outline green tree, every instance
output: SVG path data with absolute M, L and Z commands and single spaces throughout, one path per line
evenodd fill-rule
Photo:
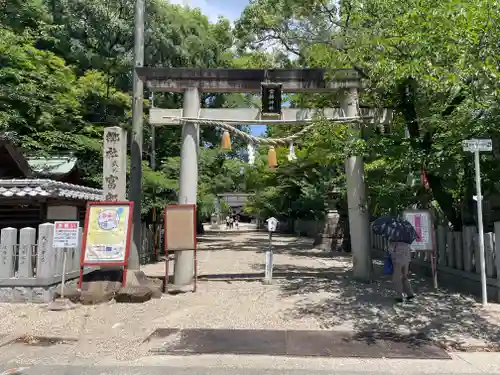
M 366 83 L 369 88 L 362 95 L 362 104 L 377 107 L 394 107 L 394 118 L 390 133 L 374 133 L 362 147 L 366 157 L 368 182 L 372 211 L 381 213 L 400 209 L 410 203 L 427 201 L 426 195 L 407 182 L 409 172 L 418 172 L 421 167 L 425 167 L 432 194 L 450 222 L 458 229 L 466 219 L 465 214 L 472 198 L 469 156 L 463 154 L 460 144 L 462 139 L 474 136 L 488 136 L 496 138 L 495 130 L 491 125 L 498 102 L 498 59 L 495 49 L 499 38 L 498 29 L 494 27 L 500 15 L 493 1 L 483 0 L 473 4 L 458 0 L 447 0 L 438 4 L 429 0 L 346 0 L 339 3 L 331 1 L 258 0 L 252 3 L 237 23 L 237 34 L 243 47 L 257 47 L 263 43 L 274 43 L 283 50 L 296 56 L 295 63 L 301 66 L 330 68 L 359 67 L 368 77 Z M 336 97 L 294 95 L 291 102 L 315 106 L 324 105 L 325 100 L 335 104 Z M 331 135 L 325 134 L 320 143 L 327 143 Z M 499 176 L 496 168 L 487 175 Z M 409 132 L 409 139 L 405 139 L 405 127 Z M 345 147 L 330 152 L 345 152 Z

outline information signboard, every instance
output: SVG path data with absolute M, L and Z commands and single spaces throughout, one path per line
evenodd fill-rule
M 124 267 L 123 280 L 123 284 L 125 284 L 126 274 L 126 269 L 128 262 L 131 234 L 133 207 L 133 202 L 119 202 L 112 201 L 108 202 L 88 202 L 82 244 L 81 258 L 80 285 L 83 274 L 83 267 L 88 266 L 113 266 Z
M 490 139 L 472 139 L 468 140 L 464 140 L 462 143 L 464 152 L 465 151 L 472 152 L 487 152 L 492 151 L 492 140 Z
M 436 248 L 434 226 L 431 214 L 429 210 L 415 210 L 413 209 L 404 211 L 403 215 L 404 219 L 411 223 L 415 229 L 418 237 L 411 245 L 412 250 L 422 252 L 429 252 L 430 256 L 432 272 L 433 276 L 434 286 L 437 290 L 438 285 L 437 280 L 437 253 Z
M 417 251 L 432 251 L 434 248 L 433 239 L 433 235 L 432 220 L 429 211 L 425 210 L 406 210 L 403 215 L 405 220 L 411 223 L 417 232 L 418 238 L 411 244 L 412 250 Z
M 55 221 L 54 225 L 53 248 L 76 248 L 78 245 L 79 221 Z

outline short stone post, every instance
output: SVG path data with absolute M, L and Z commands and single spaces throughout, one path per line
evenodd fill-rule
M 447 227 L 443 225 L 439 225 L 437 228 L 437 246 L 438 264 L 442 266 L 446 266 L 447 262 L 446 251 L 447 244 L 446 244 L 448 228 Z
M 54 253 L 54 275 L 59 276 L 63 275 L 62 274 L 63 264 L 64 253 L 64 249 L 62 248 L 55 248 L 53 249 Z
M 0 235 L 0 278 L 10 278 L 15 276 L 15 266 L 14 261 L 16 252 L 17 240 L 17 229 L 8 227 L 1 230 Z
M 454 240 L 455 259 L 456 269 L 461 270 L 463 270 L 463 239 L 462 232 L 453 232 Z
M 496 289 L 497 295 L 497 300 L 500 300 L 500 221 L 498 221 L 494 223 L 494 225 L 495 241 L 494 246 L 496 273 L 496 281 L 497 291 Z
M 66 258 L 65 269 L 65 273 L 67 274 L 71 272 L 72 272 L 73 263 L 74 249 L 75 248 L 66 248 L 65 250 L 67 255 Z
M 468 272 L 472 272 L 473 268 L 472 267 L 472 255 L 474 251 L 474 234 L 477 229 L 473 226 L 463 226 L 463 261 L 464 271 Z
M 40 279 L 45 279 L 52 278 L 55 273 L 55 253 L 54 249 L 52 245 L 53 241 L 54 229 L 54 225 L 50 223 L 45 223 L 40 225 L 39 226 L 38 239 L 37 244 L 38 248 L 37 255 L 37 266 L 36 277 Z
M 447 250 L 447 264 L 446 264 L 448 267 L 455 268 L 455 262 L 456 264 L 455 257 L 455 249 L 454 238 L 454 234 L 455 233 L 448 229 L 446 242 Z
M 492 233 L 485 233 L 484 235 L 485 257 L 485 262 L 486 276 L 489 278 L 493 277 L 494 273 L 494 234 Z
M 481 274 L 480 257 L 479 235 L 479 233 L 477 230 L 473 235 L 473 249 L 474 261 L 475 273 L 479 275 Z
M 81 251 L 83 236 L 83 232 L 81 227 L 79 227 L 78 230 L 78 245 L 73 251 L 73 257 L 72 261 L 73 261 L 71 269 L 74 271 L 79 270 L 80 266 L 80 261 Z
M 36 244 L 36 229 L 34 228 L 27 227 L 20 230 L 19 251 L 19 266 L 18 271 L 19 277 L 23 278 L 33 278 L 33 260 L 34 248 Z

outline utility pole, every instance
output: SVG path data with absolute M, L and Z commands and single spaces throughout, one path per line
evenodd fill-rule
M 139 255 L 139 251 L 142 244 L 141 231 L 142 227 L 141 222 L 142 178 L 142 159 L 143 137 L 143 83 L 136 71 L 136 67 L 143 67 L 144 63 L 144 0 L 136 0 L 135 9 L 134 57 L 133 78 L 132 128 L 131 147 L 131 163 L 129 200 L 134 201 L 134 208 L 132 226 L 132 239 L 128 265 L 129 269 L 136 270 L 140 268 Z

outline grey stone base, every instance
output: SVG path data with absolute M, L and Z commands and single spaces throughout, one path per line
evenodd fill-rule
M 0 279 L 0 303 L 36 303 L 43 304 L 51 302 L 55 297 L 55 293 L 61 290 L 61 276 L 55 276 L 50 279 L 24 278 L 18 278 Z M 65 285 L 67 286 L 76 285 L 79 275 L 79 271 L 75 271 L 67 274 Z M 99 269 L 96 267 L 91 267 L 84 269 L 84 275 L 88 275 Z
M 58 286 L 51 286 L 49 287 L 4 287 L 0 287 L 0 302 L 15 303 L 48 303 L 53 300 L 54 294 Z
M 188 293 L 193 293 L 194 291 L 194 286 L 193 284 L 181 285 L 177 285 L 172 283 L 168 283 L 166 289 L 166 293 L 173 295 Z

